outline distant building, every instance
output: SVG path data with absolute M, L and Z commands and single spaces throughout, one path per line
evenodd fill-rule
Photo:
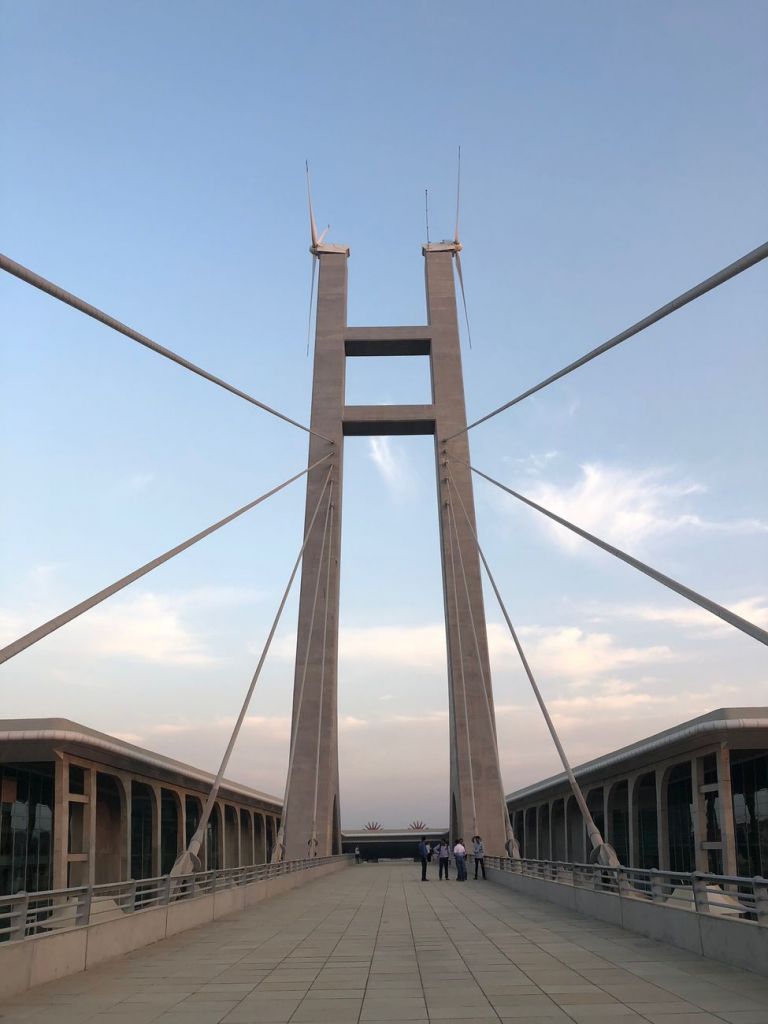
M 397 859 L 414 859 L 418 856 L 417 849 L 422 836 L 432 845 L 440 839 L 448 836 L 448 826 L 441 828 L 433 827 L 397 829 L 392 828 L 362 829 L 343 829 L 342 834 L 342 853 L 353 853 L 356 847 L 360 848 L 362 860 Z
M 197 827 L 213 775 L 65 719 L 0 720 L 0 894 L 154 877 L 167 873 Z M 211 869 L 265 862 L 270 856 L 282 813 L 282 800 L 225 780 L 210 820 L 204 852 L 205 866 Z
M 768 707 L 719 709 L 581 765 L 574 770 L 596 823 L 626 866 L 747 876 L 768 875 Z M 564 773 L 507 795 L 507 805 L 524 858 L 584 862 L 587 856 L 586 832 Z

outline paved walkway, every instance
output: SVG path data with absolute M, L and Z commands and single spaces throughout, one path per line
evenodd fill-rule
M 491 882 L 418 882 L 418 865 L 364 865 L 323 878 L 238 915 L 164 941 L 103 967 L 44 986 L 0 1007 L 0 1024 L 150 1024 L 255 1024 L 259 1022 L 338 1024 L 441 1021 L 466 1024 L 576 1022 L 580 1024 L 628 1024 L 632 1021 L 675 1024 L 768 1024 L 768 980 L 518 895 Z

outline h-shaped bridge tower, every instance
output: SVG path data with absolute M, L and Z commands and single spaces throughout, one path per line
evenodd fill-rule
M 285 856 L 289 859 L 340 852 L 337 715 L 337 675 L 343 446 L 345 436 L 433 434 L 434 438 L 448 662 L 450 725 L 450 816 L 452 837 L 482 835 L 488 854 L 503 854 L 507 835 L 507 818 L 500 774 L 479 558 L 474 536 L 474 503 L 466 432 L 444 441 L 467 427 L 453 263 L 460 248 L 458 241 L 424 245 L 428 323 L 420 326 L 356 327 L 347 326 L 347 248 L 319 242 L 311 249 L 319 264 L 309 462 L 310 466 L 334 448 L 330 511 L 325 532 L 316 526 L 308 541 L 303 558 L 295 672 L 290 770 L 284 815 Z M 424 405 L 351 406 L 345 405 L 345 365 L 347 359 L 371 356 L 426 356 L 430 359 L 432 402 Z M 329 468 L 324 463 L 307 474 L 306 528 L 319 505 Z M 449 482 L 447 455 L 452 456 Z

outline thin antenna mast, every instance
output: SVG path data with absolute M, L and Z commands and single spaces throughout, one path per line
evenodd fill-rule
M 425 210 L 426 228 L 426 232 L 427 244 L 430 244 L 429 225 L 428 202 L 428 189 L 425 189 Z
M 457 185 L 456 206 L 456 219 L 454 239 L 456 266 L 461 291 L 468 337 L 469 348 L 472 349 L 471 329 L 469 323 L 467 305 L 461 263 L 460 252 L 462 248 L 459 238 L 460 191 L 461 181 L 461 148 L 459 145 L 458 150 Z

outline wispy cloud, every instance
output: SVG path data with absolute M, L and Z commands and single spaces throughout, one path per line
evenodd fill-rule
M 60 651 L 86 657 L 131 659 L 161 665 L 203 666 L 213 664 L 217 659 L 200 627 L 190 620 L 212 611 L 260 601 L 262 594 L 257 588 L 212 586 L 192 589 L 179 593 L 147 592 L 121 595 L 98 606 L 55 633 L 50 643 L 56 642 Z M 0 642 L 8 643 L 49 619 L 63 609 L 50 606 L 50 596 L 46 600 L 27 603 L 22 609 L 0 608 Z
M 635 548 L 650 538 L 685 529 L 739 534 L 768 532 L 768 522 L 755 518 L 747 518 L 718 521 L 706 518 L 685 506 L 688 499 L 705 492 L 706 488 L 698 482 L 674 477 L 672 470 L 658 467 L 637 471 L 619 466 L 590 463 L 581 466 L 578 479 L 570 483 L 560 484 L 538 479 L 526 492 L 532 499 L 585 529 L 624 547 Z M 566 529 L 548 521 L 542 521 L 544 528 L 550 531 L 560 545 L 570 551 L 585 550 L 584 542 Z
M 711 613 L 701 608 L 682 605 L 677 606 L 654 605 L 621 605 L 599 606 L 596 614 L 603 620 L 620 618 L 630 620 L 664 623 L 694 630 L 698 633 L 712 630 L 729 631 L 733 629 L 730 625 Z M 730 610 L 761 627 L 768 628 L 768 597 L 761 595 L 726 603 Z
M 509 464 L 517 472 L 521 472 L 529 476 L 538 476 L 545 472 L 552 463 L 558 458 L 560 453 L 555 450 L 540 453 L 532 452 L 522 457 L 506 457 L 502 460 Z
M 398 499 L 404 497 L 411 489 L 413 481 L 410 461 L 403 448 L 395 448 L 389 436 L 374 436 L 369 438 L 368 454 L 383 480 L 393 495 Z
M 664 645 L 642 646 L 622 644 L 618 638 L 605 631 L 590 632 L 575 626 L 549 627 L 528 624 L 517 629 L 534 670 L 564 679 L 584 679 L 611 672 L 623 667 L 670 662 L 681 658 Z M 339 654 L 341 662 L 361 663 L 366 665 L 394 666 L 414 671 L 447 672 L 445 626 L 441 623 L 421 626 L 396 626 L 365 628 L 341 628 L 339 636 Z M 490 654 L 496 670 L 518 665 L 518 655 L 506 625 L 490 622 L 487 627 Z M 295 637 L 284 636 L 276 643 L 275 654 L 291 659 L 295 652 Z

